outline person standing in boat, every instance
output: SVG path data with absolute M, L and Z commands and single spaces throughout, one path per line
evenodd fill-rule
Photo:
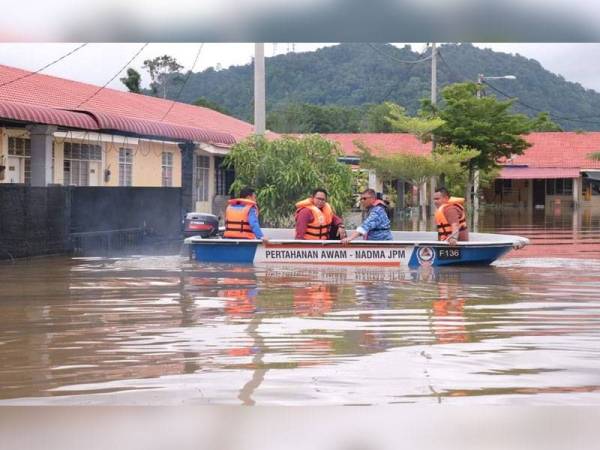
M 463 198 L 451 197 L 449 191 L 443 187 L 439 187 L 434 193 L 434 203 L 437 209 L 435 214 L 435 218 L 438 234 L 438 240 L 442 241 L 446 241 L 451 245 L 456 245 L 458 241 L 468 241 L 469 237 Z
M 225 212 L 225 227 L 224 238 L 235 239 L 260 239 L 267 241 L 260 227 L 258 217 L 259 213 L 256 201 L 256 194 L 254 188 L 246 187 L 241 190 L 239 197 L 228 201 L 228 205 Z
M 349 237 L 341 240 L 345 244 L 362 235 L 366 240 L 392 240 L 391 225 L 387 212 L 386 204 L 381 200 L 377 199 L 376 191 L 372 189 L 366 189 L 362 193 L 360 198 L 361 206 L 367 210 L 367 216 L 363 223 L 358 227 L 356 231 L 353 231 Z
M 312 192 L 312 196 L 297 203 L 295 217 L 296 224 L 295 229 L 295 239 L 300 240 L 316 240 L 339 239 L 347 237 L 342 219 L 333 213 L 333 210 L 327 201 L 328 193 L 324 188 L 317 188 Z

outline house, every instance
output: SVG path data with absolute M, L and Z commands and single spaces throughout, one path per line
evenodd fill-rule
M 590 153 L 600 152 L 600 132 L 541 132 L 528 134 L 525 138 L 532 146 L 525 150 L 524 155 L 516 155 L 504 162 L 502 169 L 493 189 L 485 193 L 488 202 L 504 205 L 517 206 L 540 209 L 560 206 L 589 208 L 600 210 L 600 162 L 590 158 Z
M 600 211 L 600 162 L 590 158 L 591 153 L 600 152 L 600 132 L 535 132 L 523 137 L 532 145 L 521 155 L 514 155 L 510 160 L 502 161 L 500 174 L 495 181 L 493 188 L 485 190 L 484 195 L 488 203 L 500 205 L 542 209 L 559 206 L 591 208 Z M 361 141 L 377 155 L 390 155 L 407 152 L 417 155 L 429 155 L 432 148 L 430 143 L 424 144 L 411 134 L 393 133 L 366 133 L 362 134 L 326 134 L 322 136 L 340 143 L 346 161 L 355 164 L 359 164 L 357 141 Z M 378 190 L 382 189 L 381 183 L 374 175 L 370 173 L 370 186 Z
M 210 109 L 153 97 L 130 93 L 0 65 L 0 183 L 20 183 L 42 186 L 53 184 L 83 186 L 148 186 L 181 187 L 189 210 L 212 212 L 215 200 L 226 194 L 233 178 L 232 173 L 220 167 L 222 159 L 234 143 L 252 134 L 254 130 L 251 124 Z
M 356 144 L 361 144 L 365 146 L 376 156 L 391 155 L 403 153 L 408 153 L 416 155 L 425 156 L 431 154 L 432 148 L 431 143 L 423 143 L 413 135 L 405 133 L 333 133 L 321 135 L 325 138 L 338 143 L 344 156 L 341 161 L 357 166 L 360 162 L 359 153 L 360 147 Z M 399 179 L 395 184 L 395 190 L 398 195 L 399 207 L 404 203 L 404 194 L 408 192 L 414 198 L 413 202 L 417 203 L 416 196 L 419 194 L 416 188 L 407 183 L 402 183 Z M 379 192 L 384 192 L 383 182 L 376 175 L 373 171 L 368 171 L 368 187 L 374 189 Z

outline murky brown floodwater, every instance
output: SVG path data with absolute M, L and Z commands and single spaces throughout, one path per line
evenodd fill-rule
M 357 405 L 406 403 L 567 404 L 600 404 L 600 220 L 595 216 L 547 215 L 540 217 L 490 214 L 482 220 L 481 231 L 498 231 L 532 237 L 533 245 L 489 267 L 415 271 L 392 269 L 202 266 L 181 256 L 134 256 L 122 258 L 43 258 L 0 264 L 0 404 L 184 404 Z

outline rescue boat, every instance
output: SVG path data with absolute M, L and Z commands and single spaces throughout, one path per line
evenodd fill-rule
M 184 240 L 189 245 L 191 258 L 203 263 L 262 264 L 352 265 L 357 266 L 405 266 L 409 267 L 465 265 L 488 265 L 504 255 L 512 249 L 519 249 L 529 244 L 529 239 L 520 236 L 481 233 L 469 233 L 470 240 L 453 246 L 437 240 L 437 232 L 420 232 L 392 231 L 393 241 L 381 241 L 354 240 L 345 245 L 336 240 L 294 240 L 295 233 L 293 229 L 262 229 L 269 241 L 240 239 L 204 238 L 195 235 Z

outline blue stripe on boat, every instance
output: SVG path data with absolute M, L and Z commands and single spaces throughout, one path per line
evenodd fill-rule
M 513 248 L 509 245 L 501 246 L 474 246 L 470 247 L 464 246 L 460 246 L 461 256 L 459 259 L 443 259 L 439 258 L 439 249 L 446 250 L 453 247 L 443 246 L 416 246 L 409 261 L 409 267 L 419 267 L 424 263 L 419 258 L 418 253 L 419 248 L 428 248 L 434 251 L 434 257 L 426 262 L 436 267 L 451 265 L 488 265 L 505 254 Z
M 196 260 L 202 262 L 231 263 L 253 263 L 258 243 L 254 242 L 232 241 L 232 245 L 228 245 L 204 243 L 201 245 L 193 245 L 193 249 Z

